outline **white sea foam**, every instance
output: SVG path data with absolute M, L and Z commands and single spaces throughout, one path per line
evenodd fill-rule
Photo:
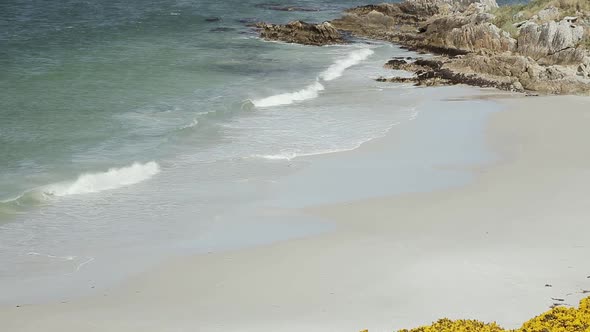
M 354 51 L 349 54 L 346 58 L 338 60 L 333 64 L 326 70 L 320 74 L 320 78 L 325 81 L 331 81 L 342 76 L 345 70 L 365 60 L 375 52 L 370 49 L 360 49 Z
M 309 85 L 303 89 L 293 92 L 279 94 L 264 98 L 252 101 L 253 106 L 260 108 L 287 105 L 302 101 L 313 99 L 319 97 L 319 92 L 324 90 L 326 88 L 320 82 L 320 80 L 327 81 L 331 81 L 342 76 L 345 70 L 365 60 L 375 52 L 370 49 L 359 49 L 352 52 L 345 58 L 337 60 L 327 69 L 319 75 L 314 83 Z
M 354 144 L 351 146 L 338 149 L 331 149 L 321 150 L 310 152 L 287 152 L 287 151 L 276 154 L 268 155 L 263 155 L 257 154 L 250 157 L 255 158 L 271 160 L 289 161 L 296 158 L 314 156 L 342 152 L 354 150 L 360 147 L 365 141 L 361 141 L 361 142 Z
M 63 196 L 92 193 L 110 190 L 138 183 L 146 180 L 157 174 L 160 170 L 159 166 L 156 162 L 152 161 L 144 164 L 135 163 L 130 166 L 119 168 L 112 168 L 105 172 L 97 173 L 86 173 L 79 176 L 75 181 L 69 182 L 58 183 L 46 186 L 40 189 L 44 194 L 54 196 Z
M 325 149 L 320 148 L 303 151 L 300 149 L 293 149 L 280 151 L 279 153 L 273 154 L 255 154 L 249 157 L 254 158 L 281 161 L 290 161 L 297 158 L 336 153 L 355 150 L 359 148 L 364 144 L 373 140 L 386 136 L 389 131 L 393 128 L 407 121 L 415 120 L 419 113 L 416 107 L 410 107 L 403 111 L 406 115 L 405 119 L 399 121 L 395 121 L 386 126 L 376 130 L 366 136 L 360 137 L 356 140 L 352 141 L 341 142 L 341 146 L 339 148 Z
M 316 81 L 303 89 L 295 92 L 287 93 L 280 94 L 257 100 L 252 101 L 253 105 L 257 107 L 270 107 L 275 106 L 286 105 L 294 103 L 294 102 L 307 100 L 315 98 L 318 96 L 320 91 L 324 90 L 324 86 L 318 81 Z
M 286 153 L 281 153 L 273 155 L 262 155 L 258 154 L 250 156 L 253 158 L 257 158 L 271 160 L 290 160 L 302 155 L 292 152 L 284 152 Z

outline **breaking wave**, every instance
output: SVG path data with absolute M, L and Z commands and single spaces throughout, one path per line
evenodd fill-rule
M 160 172 L 159 166 L 156 162 L 152 161 L 144 164 L 135 163 L 130 166 L 119 168 L 112 168 L 105 172 L 97 173 L 86 173 L 81 175 L 74 181 L 70 182 L 58 183 L 46 186 L 41 189 L 44 194 L 54 196 L 65 196 L 92 193 L 115 189 L 145 181 Z
M 283 93 L 260 99 L 251 101 L 254 106 L 262 108 L 269 107 L 287 105 L 302 101 L 313 99 L 318 97 L 320 91 L 323 91 L 325 88 L 320 81 L 331 81 L 342 76 L 345 70 L 365 60 L 375 52 L 370 49 L 359 49 L 350 53 L 347 57 L 336 61 L 318 76 L 315 82 L 298 91 L 287 93 Z
M 42 204 L 52 197 L 59 197 L 73 195 L 95 193 L 103 191 L 115 189 L 135 184 L 149 179 L 160 172 L 160 167 L 156 162 L 153 161 L 143 164 L 136 162 L 129 166 L 120 168 L 112 168 L 104 172 L 82 174 L 75 180 L 56 183 L 40 187 L 27 191 L 16 197 L 0 201 L 0 212 L 11 213 L 18 212 L 21 207 L 32 206 Z
M 315 98 L 318 96 L 320 91 L 324 90 L 324 86 L 318 81 L 314 82 L 316 83 L 311 84 L 303 89 L 295 92 L 287 93 L 280 94 L 257 100 L 252 101 L 253 105 L 257 107 L 268 107 L 286 105 L 294 103 L 294 102 L 307 100 Z
M 365 60 L 375 52 L 370 49 L 361 49 L 351 52 L 346 58 L 338 60 L 333 64 L 326 70 L 320 74 L 319 78 L 325 81 L 331 81 L 342 76 L 345 70 Z

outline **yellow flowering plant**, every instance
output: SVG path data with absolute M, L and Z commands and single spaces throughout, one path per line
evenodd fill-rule
M 495 323 L 485 323 L 474 320 L 452 320 L 445 318 L 439 320 L 431 325 L 415 328 L 410 330 L 404 329 L 398 332 L 590 332 L 590 296 L 580 301 L 579 308 L 558 306 L 524 323 L 521 328 L 514 330 L 506 330 L 502 328 Z

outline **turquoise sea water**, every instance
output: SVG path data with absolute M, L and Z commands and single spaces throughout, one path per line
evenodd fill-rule
M 143 164 L 185 153 L 189 154 L 216 146 L 225 136 L 219 125 L 243 115 L 245 100 L 261 98 L 304 85 L 346 51 L 335 48 L 309 48 L 261 42 L 244 23 L 259 21 L 285 22 L 295 18 L 319 22 L 335 17 L 345 8 L 363 4 L 368 1 L 296 1 L 288 4 L 319 10 L 312 12 L 285 12 L 266 9 L 257 1 L 100 1 L 92 3 L 77 1 L 8 1 L 0 3 L 0 59 L 3 70 L 0 79 L 0 157 L 0 208 L 5 212 L 43 201 L 39 194 L 61 194 L 55 189 L 35 191 L 39 187 L 76 179 L 81 173 L 104 172 L 112 167 L 127 167 L 136 162 Z M 137 182 L 151 176 L 156 169 L 136 170 L 146 173 L 128 182 Z M 93 184 L 94 188 L 75 188 L 69 191 L 101 191 L 101 184 Z M 242 157 L 249 153 L 241 150 L 232 157 Z M 15 202 L 18 197 L 31 191 L 35 193 Z M 117 187 L 117 183 L 111 183 L 104 188 Z
M 300 223 L 301 216 L 259 203 L 276 201 L 274 182 L 307 166 L 306 156 L 351 150 L 415 119 L 417 106 L 426 96 L 409 86 L 377 83 L 372 79 L 386 73 L 381 65 L 392 56 L 409 54 L 396 46 L 360 40 L 345 46 L 313 47 L 261 41 L 247 24 L 259 21 L 286 22 L 295 18 L 317 22 L 337 17 L 343 9 L 372 1 L 292 1 L 287 4 L 317 11 L 289 12 L 271 10 L 261 1 L 75 1 L 5 0 L 0 3 L 0 263 L 1 280 L 67 275 L 94 266 L 114 265 L 124 270 L 127 261 L 107 261 L 106 257 L 127 257 L 136 261 L 149 261 L 171 247 L 207 250 L 223 243 L 227 247 L 259 242 L 264 238 L 281 238 L 323 231 L 324 225 Z
M 0 200 L 10 200 L 31 189 L 57 182 L 69 180 L 84 172 L 94 172 L 173 156 L 180 151 L 197 151 L 214 143 L 223 136 L 215 126 L 242 113 L 242 102 L 306 79 L 331 61 L 336 54 L 329 50 L 314 52 L 260 42 L 244 23 L 262 20 L 281 22 L 297 17 L 313 20 L 323 20 L 334 16 L 343 8 L 361 3 L 352 1 L 315 3 L 300 2 L 301 6 L 316 8 L 322 11 L 294 13 L 268 10 L 257 7 L 257 2 L 179 1 L 103 1 L 92 3 L 79 1 L 57 2 L 35 1 L 3 1 L 1 13 L 0 58 L 2 62 L 0 113 Z M 199 128 L 190 127 L 202 120 Z

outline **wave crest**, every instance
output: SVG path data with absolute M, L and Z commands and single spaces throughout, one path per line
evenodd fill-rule
M 56 183 L 32 189 L 10 199 L 0 200 L 0 218 L 4 215 L 13 215 L 23 212 L 27 207 L 40 206 L 47 203 L 51 197 L 57 197 L 73 195 L 93 193 L 115 189 L 145 181 L 160 172 L 160 167 L 156 162 L 153 161 L 143 164 L 136 162 L 129 166 L 120 168 L 111 168 L 105 172 L 93 173 L 86 173 L 82 174 L 74 181 Z
M 291 104 L 298 101 L 302 101 L 315 98 L 318 96 L 320 91 L 324 90 L 324 86 L 318 81 L 314 83 L 309 85 L 303 89 L 295 92 L 287 93 L 280 94 L 257 100 L 252 101 L 253 105 L 257 107 L 270 107 L 275 106 L 286 105 Z
M 319 92 L 324 90 L 325 88 L 320 82 L 320 80 L 327 81 L 331 81 L 342 76 L 346 69 L 359 63 L 365 60 L 375 52 L 370 49 L 367 48 L 363 49 L 359 49 L 352 52 L 345 58 L 337 60 L 317 77 L 315 82 L 298 91 L 279 94 L 264 98 L 252 101 L 253 106 L 262 108 L 292 104 L 296 102 L 317 98 L 319 96 Z
M 70 182 L 58 183 L 46 186 L 40 189 L 44 194 L 54 196 L 67 196 L 72 195 L 94 193 L 114 189 L 138 183 L 148 179 L 160 172 L 160 167 L 156 162 L 153 161 L 143 164 L 136 162 L 130 166 L 119 168 L 110 168 L 107 172 L 81 174 L 75 181 Z
M 342 76 L 345 70 L 365 60 L 375 52 L 370 49 L 360 49 L 350 53 L 346 58 L 338 60 L 333 64 L 326 70 L 320 74 L 320 78 L 325 81 L 331 81 Z

